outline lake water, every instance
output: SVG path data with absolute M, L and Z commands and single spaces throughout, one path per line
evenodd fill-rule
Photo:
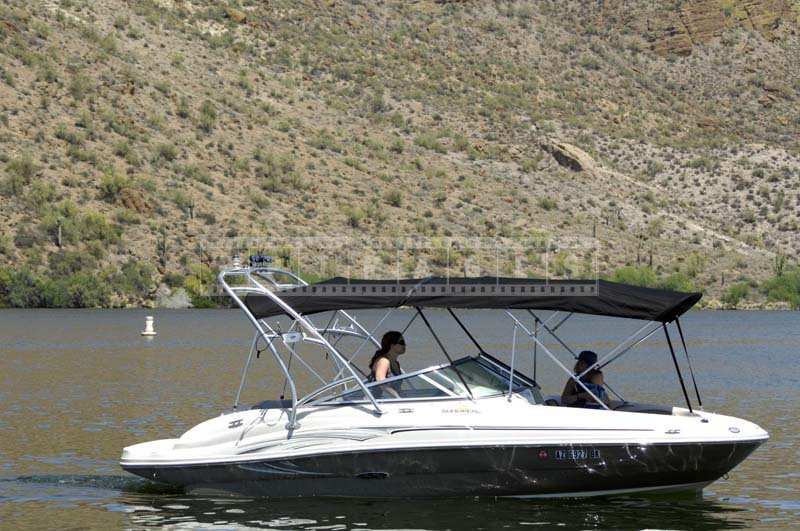
M 727 477 L 711 485 L 699 496 L 662 496 L 550 501 L 491 499 L 409 500 L 390 501 L 325 499 L 278 500 L 198 497 L 152 484 L 123 472 L 116 464 L 124 445 L 173 436 L 231 407 L 253 332 L 238 310 L 168 311 L 0 310 L 0 528 L 31 529 L 53 528 L 98 529 L 161 527 L 179 528 L 374 529 L 665 528 L 791 527 L 800 524 L 800 384 L 800 312 L 692 312 L 684 317 L 683 324 L 705 409 L 746 418 L 769 430 L 771 439 Z M 656 335 L 604 370 L 607 382 L 628 399 L 681 405 L 684 401 L 662 334 Z M 604 353 L 640 326 L 638 322 L 575 315 L 558 330 L 573 349 L 590 348 Z M 464 312 L 464 320 L 488 351 L 509 360 L 511 326 L 501 316 Z M 254 363 L 243 397 L 245 404 L 278 396 L 283 384 L 272 361 L 263 356 Z M 444 361 L 429 333 L 418 319 L 407 332 L 408 352 L 401 360 L 407 370 Z M 454 357 L 473 353 L 470 344 L 445 312 L 431 311 L 429 316 Z M 539 352 L 536 375 L 546 394 L 559 394 L 565 376 Z M 411 314 L 397 310 L 379 329 L 403 328 Z M 158 337 L 149 339 L 139 336 L 146 315 L 154 315 Z M 530 342 L 518 351 L 519 368 L 532 373 Z M 545 342 L 568 365 L 570 358 L 554 341 Z M 383 313 L 363 313 L 363 324 L 377 324 Z

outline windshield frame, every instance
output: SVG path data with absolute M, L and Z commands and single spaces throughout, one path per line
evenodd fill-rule
M 425 376 L 426 374 L 448 368 L 456 368 L 460 365 L 473 361 L 487 371 L 507 381 L 510 379 L 510 370 L 495 358 L 483 352 L 473 356 L 466 356 L 449 363 L 435 365 L 375 382 L 366 383 L 366 387 L 372 392 L 373 388 L 419 376 L 422 376 L 426 383 L 432 384 L 449 395 L 448 396 L 375 398 L 379 402 L 410 402 L 444 400 L 478 400 L 498 397 L 508 394 L 508 389 L 499 390 L 495 393 L 487 394 L 470 398 L 469 393 L 456 394 L 452 391 L 441 386 L 432 378 Z M 322 398 L 318 401 L 312 401 L 307 405 L 322 406 L 361 404 L 369 402 L 368 398 L 363 398 L 354 400 L 336 401 L 344 395 L 358 391 L 356 388 L 329 398 Z M 531 379 L 514 371 L 513 377 L 516 384 L 512 386 L 511 392 L 515 394 L 529 388 L 538 388 L 537 384 Z

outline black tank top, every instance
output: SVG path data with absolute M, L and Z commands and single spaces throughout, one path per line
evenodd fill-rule
M 369 382 L 375 382 L 375 365 L 380 358 L 386 358 L 390 363 L 390 372 L 392 376 L 400 376 L 402 373 L 399 363 L 396 359 L 393 361 L 385 356 L 381 356 L 374 362 L 367 380 Z

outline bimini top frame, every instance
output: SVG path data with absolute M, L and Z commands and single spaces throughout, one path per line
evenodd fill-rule
M 419 315 L 450 362 L 450 356 L 420 309 L 428 307 L 445 307 L 482 354 L 487 354 L 455 314 L 453 308 L 502 309 L 514 324 L 510 382 L 514 379 L 518 330 L 533 340 L 534 380 L 536 352 L 540 349 L 604 407 L 608 409 L 580 380 L 589 370 L 606 366 L 648 338 L 660 328 L 664 330 L 688 408 L 692 409 L 667 328 L 669 322 L 676 321 L 700 405 L 700 399 L 678 317 L 698 301 L 702 294 L 676 292 L 631 286 L 603 281 L 546 281 L 489 277 L 462 279 L 429 278 L 412 280 L 382 281 L 335 279 L 310 285 L 293 273 L 257 263 L 249 267 L 236 267 L 219 273 L 219 281 L 225 291 L 245 313 L 256 331 L 233 407 L 237 407 L 248 369 L 254 353 L 269 349 L 283 372 L 293 397 L 288 429 L 298 428 L 296 421 L 297 406 L 341 385 L 359 387 L 377 414 L 383 414 L 378 402 L 358 373 L 366 375 L 351 362 L 366 343 L 381 346 L 373 334 L 393 310 L 403 305 L 417 309 L 412 321 Z M 648 320 L 646 324 L 580 374 L 573 374 L 539 339 L 540 328 L 550 335 L 576 359 L 578 355 L 554 333 L 574 312 Z M 299 398 L 289 368 L 277 351 L 275 343 L 278 339 L 294 357 L 323 385 L 304 398 Z M 301 341 L 315 344 L 325 349 L 339 370 L 331 381 L 327 381 L 298 355 L 293 345 Z M 383 308 L 389 310 L 371 333 L 345 311 L 345 309 Z M 342 336 L 360 337 L 364 341 L 348 359 L 336 347 Z M 265 319 L 286 314 L 293 322 L 288 332 L 283 333 L 268 324 Z M 311 320 L 309 314 L 334 311 L 327 325 L 319 327 Z M 512 310 L 525 310 L 534 320 L 529 328 Z M 544 322 L 533 311 L 543 309 L 557 312 Z M 550 327 L 549 322 L 563 311 L 567 315 Z M 347 326 L 339 326 L 339 316 L 350 322 Z M 509 399 L 513 390 L 509 384 Z

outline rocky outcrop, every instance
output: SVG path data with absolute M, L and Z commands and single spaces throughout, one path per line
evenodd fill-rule
M 546 139 L 540 141 L 540 146 L 543 150 L 552 155 L 558 164 L 571 170 L 576 172 L 585 171 L 592 171 L 595 167 L 595 163 L 591 156 L 582 150 L 572 145 L 563 142 Z
M 634 2 L 605 2 L 599 13 L 604 24 L 610 24 L 626 31 L 632 31 L 643 36 L 653 51 L 660 55 L 691 55 L 694 46 L 706 43 L 721 36 L 725 31 L 735 27 L 747 28 L 758 32 L 768 39 L 772 39 L 777 28 L 782 24 L 798 25 L 798 8 L 793 0 L 685 0 L 681 2 L 654 2 L 650 3 Z
M 773 32 L 782 20 L 792 20 L 792 6 L 788 0 L 695 0 L 683 3 L 677 9 L 655 13 L 647 20 L 648 27 L 647 37 L 651 44 L 653 51 L 661 55 L 690 55 L 695 45 L 705 43 L 720 36 L 726 30 L 733 27 L 742 27 L 752 29 L 759 32 L 767 38 L 772 38 Z
M 171 289 L 162 283 L 157 290 L 155 295 L 156 299 L 156 307 L 160 308 L 175 309 L 184 309 L 193 307 L 191 301 L 185 289 L 181 288 Z

